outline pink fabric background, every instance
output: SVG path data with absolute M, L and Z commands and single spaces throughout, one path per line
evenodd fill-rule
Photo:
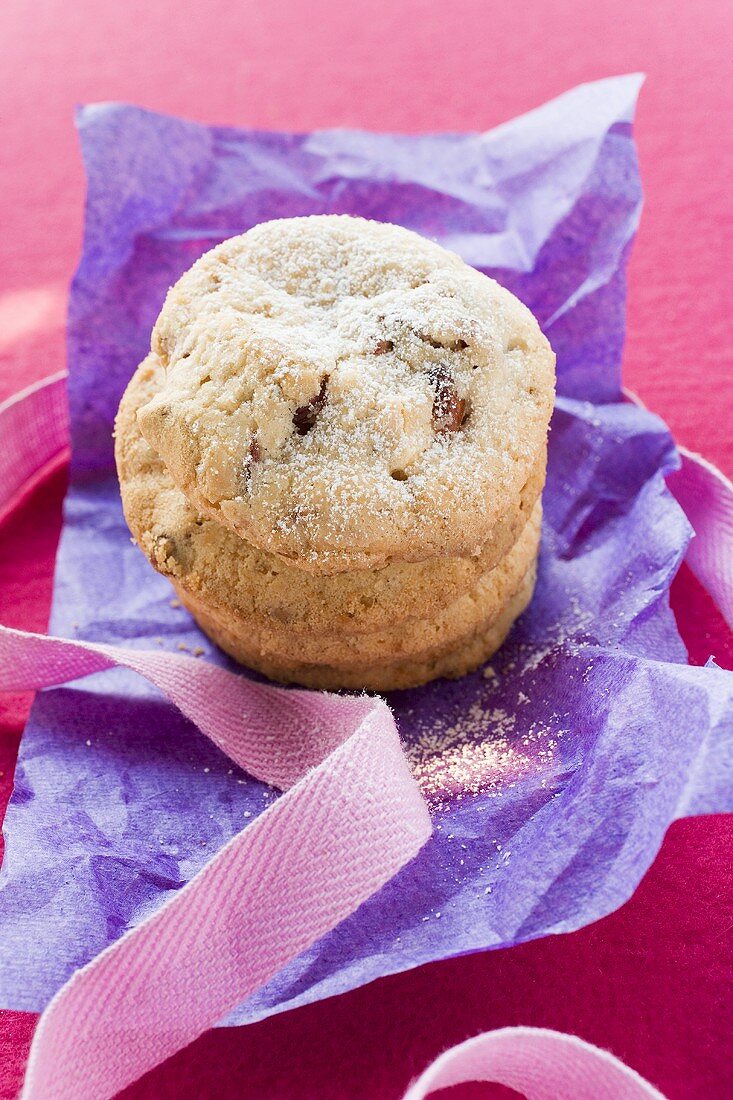
M 211 122 L 294 129 L 343 124 L 393 130 L 484 129 L 586 79 L 642 68 L 650 76 L 639 107 L 637 131 L 647 203 L 631 267 L 626 383 L 671 424 L 677 439 L 733 474 L 732 318 L 728 296 L 733 274 L 733 217 L 728 185 L 733 172 L 732 8 L 728 0 L 657 0 L 652 4 L 537 0 L 520 5 L 491 0 L 302 1 L 217 3 L 211 0 L 109 3 L 6 0 L 0 9 L 0 114 L 4 122 L 0 182 L 4 254 L 0 267 L 0 398 L 63 365 L 63 313 L 66 285 L 78 256 L 84 185 L 71 116 L 74 103 L 117 98 Z M 630 903 L 590 929 L 505 951 L 439 963 L 245 1029 L 220 1030 L 195 1044 L 125 1093 L 126 1100 L 295 1099 L 398 1098 L 411 1077 L 444 1047 L 482 1030 L 517 1023 L 559 1028 L 611 1049 L 674 1100 L 730 1096 L 730 983 L 733 976 L 733 817 L 690 820 L 673 826 L 655 864 Z M 45 630 L 64 479 L 61 471 L 39 489 L 0 531 L 0 615 L 6 624 Z M 672 595 L 693 661 L 715 654 L 720 664 L 733 668 L 733 645 L 716 611 L 688 574 L 680 576 Z M 0 1099 L 16 1096 L 35 1018 L 0 1011 Z M 0 813 L 9 794 L 15 750 L 29 700 L 0 696 Z M 449 1094 L 463 1100 L 488 1095 L 486 1086 L 466 1086 Z

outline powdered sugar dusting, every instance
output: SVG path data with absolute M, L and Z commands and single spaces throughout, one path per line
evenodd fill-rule
M 544 713 L 541 703 L 543 664 L 553 662 L 561 652 L 580 652 L 586 646 L 585 635 L 594 617 L 582 608 L 576 596 L 569 595 L 565 614 L 537 640 L 527 641 L 521 636 L 512 638 L 489 666 L 456 684 L 454 706 L 434 713 L 406 708 L 400 714 L 410 732 L 405 748 L 416 779 L 432 810 L 440 810 L 465 796 L 481 794 L 499 798 L 524 779 L 543 771 L 549 775 L 557 764 L 557 750 L 567 732 L 570 715 L 553 711 Z
M 341 216 L 318 216 L 265 223 L 205 254 L 170 291 L 153 333 L 151 356 L 165 367 L 165 384 L 137 415 L 144 435 L 191 503 L 253 544 L 326 570 L 379 567 L 392 559 L 419 560 L 447 553 L 472 553 L 510 515 L 544 446 L 554 384 L 554 357 L 533 316 L 509 292 L 433 242 L 400 227 Z
M 474 699 L 466 711 L 451 718 L 439 717 L 420 729 L 407 746 L 407 752 L 415 777 L 432 809 L 443 809 L 447 803 L 467 795 L 490 794 L 497 797 L 524 777 L 552 763 L 558 743 L 564 732 L 560 715 L 554 715 L 549 723 L 533 721 L 526 726 L 515 713 L 496 707 L 490 697 Z

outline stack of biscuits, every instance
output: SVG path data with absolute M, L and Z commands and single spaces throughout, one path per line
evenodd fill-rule
M 318 688 L 387 690 L 416 686 L 439 676 L 458 677 L 492 656 L 532 596 L 539 542 L 548 426 L 554 394 L 554 355 L 532 314 L 506 290 L 436 244 L 403 228 L 345 216 L 325 215 L 266 222 L 206 253 L 170 291 L 153 332 L 150 353 L 135 373 L 123 398 L 116 423 L 116 455 L 125 515 L 135 540 L 209 637 L 237 661 L 278 681 Z

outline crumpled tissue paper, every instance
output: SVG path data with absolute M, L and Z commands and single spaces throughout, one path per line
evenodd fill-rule
M 690 668 L 668 604 L 668 589 L 690 536 L 689 524 L 664 484 L 677 459 L 674 443 L 659 418 L 623 401 L 620 374 L 625 305 L 625 267 L 642 201 L 631 124 L 640 78 L 630 75 L 587 85 L 489 133 L 400 136 L 337 130 L 300 135 L 207 127 L 114 103 L 83 108 L 78 119 L 89 185 L 82 261 L 72 287 L 69 318 L 69 380 L 73 444 L 72 475 L 57 566 L 51 632 L 88 640 L 203 652 L 201 659 L 230 664 L 200 632 L 128 537 L 114 471 L 111 429 L 120 395 L 146 348 L 167 288 L 203 251 L 267 218 L 337 211 L 397 222 L 437 240 L 504 284 L 531 307 L 558 354 L 558 401 L 552 424 L 542 552 L 536 598 L 490 666 L 455 682 L 442 681 L 390 697 L 408 756 L 434 815 L 434 835 L 414 862 L 224 1022 L 243 1023 L 441 957 L 511 944 L 580 927 L 614 909 L 631 895 L 675 817 L 733 808 L 724 762 L 733 754 L 733 695 L 730 675 L 716 668 Z M 6 854 L 0 881 L 0 1006 L 39 1011 L 72 973 L 180 888 L 229 839 L 278 795 L 240 771 L 147 682 L 117 669 L 38 696 L 22 742 L 14 791 L 5 822 Z

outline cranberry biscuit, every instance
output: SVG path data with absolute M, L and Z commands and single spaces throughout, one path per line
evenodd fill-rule
M 495 541 L 474 557 L 435 557 L 424 562 L 397 562 L 373 571 L 360 570 L 323 575 L 303 571 L 264 550 L 256 548 L 207 515 L 202 515 L 176 487 L 162 460 L 142 436 L 136 417 L 138 408 L 151 400 L 162 382 L 163 370 L 152 355 L 135 372 L 121 403 L 116 426 L 116 451 L 124 511 L 134 537 L 156 568 L 191 593 L 219 608 L 227 608 L 234 619 L 260 631 L 269 623 L 288 627 L 295 637 L 307 634 L 340 636 L 344 631 L 354 635 L 429 618 L 473 589 L 502 560 L 520 538 L 532 513 L 536 512 L 545 472 L 545 449 L 531 475 L 513 517 L 507 517 L 503 542 Z
M 169 576 L 184 604 L 215 641 L 244 663 L 278 678 L 323 687 L 358 686 L 383 690 L 418 684 L 428 675 L 453 675 L 466 670 L 468 661 L 488 658 L 531 595 L 540 530 L 541 506 L 536 502 L 515 543 L 494 567 L 481 571 L 479 560 L 435 559 L 426 563 L 403 563 L 374 571 L 320 576 L 299 570 L 256 548 L 210 518 L 199 515 L 171 480 L 160 458 L 143 439 L 134 413 L 153 391 L 161 370 L 144 363 L 134 376 L 120 406 L 116 428 L 116 450 L 125 514 L 134 537 L 159 572 Z M 421 602 L 405 598 L 414 589 L 424 594 Z M 353 610 L 353 596 L 359 592 L 361 615 Z
M 206 253 L 171 289 L 152 335 L 152 363 L 164 369 L 164 382 L 137 415 L 142 432 L 192 506 L 247 542 L 304 570 L 322 574 L 377 569 L 392 563 L 505 552 L 524 494 L 543 458 L 554 389 L 554 355 L 531 313 L 507 291 L 436 244 L 402 228 L 344 216 L 315 216 L 264 223 Z

